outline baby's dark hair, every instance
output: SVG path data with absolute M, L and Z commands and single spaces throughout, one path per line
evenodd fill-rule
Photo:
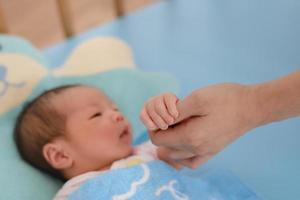
M 23 159 L 34 167 L 42 171 L 63 181 L 67 181 L 66 180 L 60 171 L 53 168 L 46 160 L 43 155 L 43 149 L 44 145 L 50 142 L 56 138 L 65 134 L 65 124 L 66 118 L 63 113 L 56 109 L 52 101 L 56 96 L 66 90 L 81 85 L 66 85 L 51 89 L 46 91 L 41 94 L 30 102 L 25 103 L 24 107 L 17 118 L 15 125 L 14 134 L 14 140 L 17 147 L 19 153 Z

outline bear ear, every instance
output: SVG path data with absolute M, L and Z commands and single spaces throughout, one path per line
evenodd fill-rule
M 67 60 L 64 65 L 58 68 L 52 72 L 54 76 L 77 76 L 88 75 L 97 73 L 113 69 L 120 68 L 135 68 L 135 65 L 133 57 L 133 53 L 130 47 L 123 41 L 119 39 L 111 37 L 104 37 L 102 38 L 94 38 L 82 43 L 72 52 L 70 56 Z
M 31 94 L 33 89 L 41 79 L 45 77 L 48 73 L 47 68 L 38 63 L 34 60 L 26 56 L 21 55 L 17 54 L 8 53 L 0 54 L 0 106 L 0 114 L 4 113 L 8 111 L 21 103 Z

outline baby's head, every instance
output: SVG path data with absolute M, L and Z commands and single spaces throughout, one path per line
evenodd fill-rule
M 47 173 L 55 176 L 63 180 L 65 180 L 89 171 L 95 171 L 109 168 L 113 161 L 129 156 L 132 152 L 131 139 L 132 141 L 132 130 L 129 122 L 119 111 L 115 104 L 102 92 L 94 87 L 79 85 L 69 85 L 60 87 L 46 91 L 24 107 L 17 120 L 14 135 L 16 144 L 21 157 L 35 167 Z

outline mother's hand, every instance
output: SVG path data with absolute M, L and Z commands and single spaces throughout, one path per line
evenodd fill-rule
M 150 131 L 150 136 L 152 141 L 155 145 L 167 147 L 168 155 L 171 158 L 186 166 L 194 168 L 198 166 L 220 151 L 226 146 L 249 130 L 261 124 L 263 116 L 256 102 L 255 94 L 253 87 L 236 84 L 227 83 L 210 86 L 202 89 L 198 89 L 182 100 L 177 103 L 177 107 L 179 116 L 173 125 L 166 130 Z

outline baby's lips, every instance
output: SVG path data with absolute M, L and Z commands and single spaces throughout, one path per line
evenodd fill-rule
M 132 127 L 129 123 L 128 128 L 129 133 L 131 133 L 132 135 L 133 129 L 132 131 Z
M 128 124 L 125 126 L 125 130 L 128 132 L 131 132 L 131 128 L 130 124 Z
M 120 138 L 121 137 L 125 135 L 130 134 L 128 135 L 132 134 L 132 130 L 130 124 L 126 125 L 125 125 L 120 134 Z

